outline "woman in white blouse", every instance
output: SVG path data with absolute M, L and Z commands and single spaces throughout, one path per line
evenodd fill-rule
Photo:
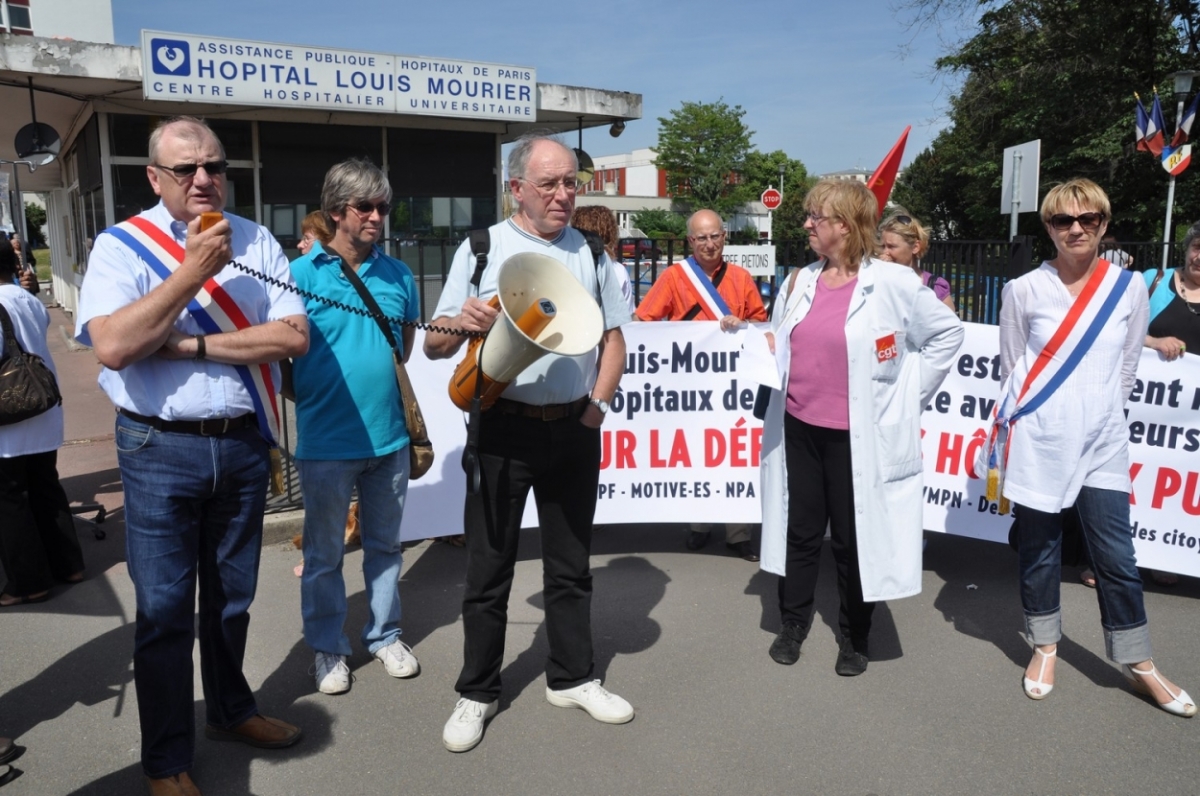
M 0 426 L 0 562 L 8 578 L 0 592 L 0 609 L 46 601 L 56 580 L 73 583 L 83 580 L 84 561 L 68 502 L 56 470 L 57 452 L 63 441 L 63 413 L 60 405 L 45 412 L 18 422 Z M 41 302 L 15 283 L 18 268 L 13 246 L 6 240 L 0 238 L 0 304 L 7 314 L 16 340 L 25 351 L 39 355 L 53 373 L 54 367 L 45 339 L 50 317 Z M 0 359 L 10 354 L 0 334 Z
M 1129 491 L 1128 432 L 1123 409 L 1134 384 L 1136 369 L 1148 324 L 1148 299 L 1142 280 L 1121 278 L 1121 270 L 1099 259 L 1098 247 L 1111 213 L 1109 199 L 1098 185 L 1080 178 L 1054 187 L 1042 202 L 1041 217 L 1057 249 L 1057 257 L 1005 286 L 1000 321 L 1000 336 L 1005 415 L 1012 417 L 1002 495 L 1018 505 L 1020 587 L 1028 633 L 1035 650 L 1022 682 L 1027 696 L 1038 701 L 1049 694 L 1055 682 L 1057 644 L 1061 636 L 1060 584 L 1062 527 L 1060 511 L 1075 503 L 1082 520 L 1086 545 L 1095 570 L 1098 598 L 1108 657 L 1119 665 L 1134 688 L 1174 715 L 1193 716 L 1197 709 L 1191 697 L 1160 674 L 1153 663 L 1142 589 L 1129 530 Z M 1048 386 L 1074 351 L 1082 355 L 1057 388 Z M 1078 317 L 1074 334 L 1057 334 L 1069 315 Z M 1095 340 L 1075 344 L 1097 316 Z M 1013 415 L 1014 407 L 1037 406 L 1026 414 Z M 1055 356 L 1038 358 L 1043 349 L 1056 350 Z M 1106 320 L 1102 308 L 1107 303 L 1112 309 Z M 1035 396 L 1046 393 L 1039 406 Z

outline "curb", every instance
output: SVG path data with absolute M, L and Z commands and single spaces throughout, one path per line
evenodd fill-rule
M 263 521 L 262 545 L 265 547 L 286 542 L 290 545 L 294 536 L 302 534 L 304 518 L 304 510 L 297 510 L 266 514 Z

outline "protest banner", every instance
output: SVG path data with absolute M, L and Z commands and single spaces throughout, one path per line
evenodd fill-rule
M 762 425 L 751 413 L 757 381 L 748 378 L 747 353 L 741 349 L 748 332 L 722 333 L 715 322 L 626 324 L 627 363 L 621 386 L 602 429 L 602 456 L 596 523 L 758 522 L 761 518 L 759 467 Z M 1131 530 L 1140 566 L 1200 576 L 1200 401 L 1200 357 L 1189 354 L 1174 362 L 1163 361 L 1155 351 L 1143 350 L 1137 381 L 1127 409 L 1130 432 Z M 982 441 L 1001 386 L 997 327 L 967 323 L 965 341 L 948 376 L 923 412 L 922 426 L 925 479 L 925 529 L 1005 543 L 1012 518 L 984 497 L 984 482 L 974 470 L 975 451 Z M 406 539 L 461 533 L 465 478 L 459 465 L 466 432 L 463 416 L 450 402 L 445 390 L 457 360 L 429 361 L 420 352 L 420 334 L 409 367 L 438 456 L 438 466 L 422 480 L 411 484 L 404 522 Z M 537 525 L 532 499 L 526 508 L 525 525 Z

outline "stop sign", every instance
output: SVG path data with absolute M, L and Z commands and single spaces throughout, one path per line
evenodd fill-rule
M 772 188 L 768 188 L 761 194 L 761 203 L 769 210 L 773 210 L 778 208 L 782 201 L 782 196 L 779 190 Z

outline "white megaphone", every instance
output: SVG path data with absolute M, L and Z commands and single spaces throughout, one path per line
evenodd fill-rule
M 521 253 L 504 260 L 498 275 L 498 292 L 488 303 L 500 310 L 500 316 L 485 337 L 471 339 L 465 358 L 457 367 L 449 385 L 449 394 L 455 405 L 467 412 L 478 391 L 482 409 L 489 408 L 509 384 L 524 370 L 544 355 L 580 356 L 589 352 L 599 344 L 603 331 L 603 318 L 599 307 L 590 293 L 562 263 L 548 256 L 534 253 Z

